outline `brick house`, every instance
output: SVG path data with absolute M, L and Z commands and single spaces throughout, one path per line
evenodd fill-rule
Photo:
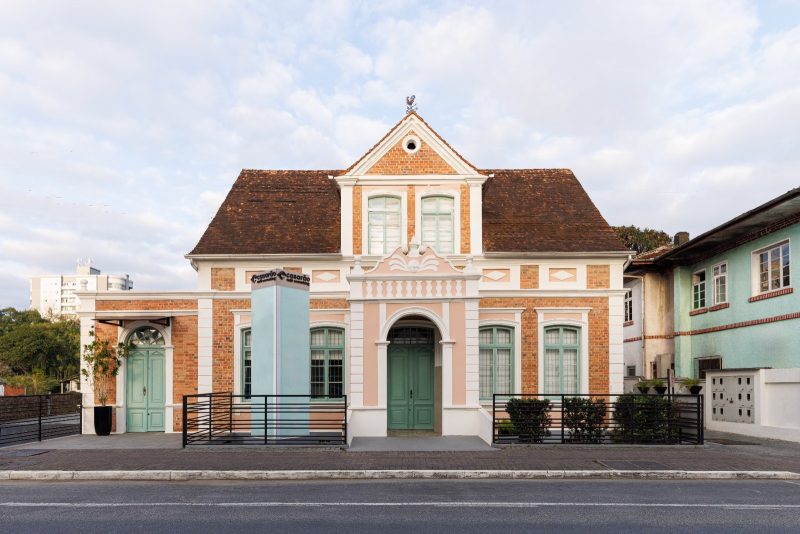
M 477 169 L 449 145 L 415 112 L 406 115 L 363 156 L 346 170 L 295 171 L 243 170 L 195 248 L 186 257 L 197 272 L 197 289 L 189 292 L 127 292 L 123 294 L 80 292 L 82 340 L 87 343 L 91 329 L 113 342 L 131 340 L 134 350 L 116 380 L 115 431 L 180 431 L 182 395 L 200 392 L 259 392 L 250 379 L 251 332 L 250 281 L 251 274 L 278 267 L 310 276 L 311 392 L 348 395 L 350 430 L 354 436 L 382 436 L 394 428 L 426 429 L 445 435 L 479 435 L 493 393 L 618 393 L 623 389 L 623 267 L 629 256 L 570 169 Z M 397 418 L 387 395 L 405 372 L 427 377 L 431 405 L 411 418 Z M 91 432 L 92 395 L 85 392 L 87 432 Z M 142 381 L 154 376 L 158 383 L 144 400 Z M 406 362 L 409 346 L 426 357 Z

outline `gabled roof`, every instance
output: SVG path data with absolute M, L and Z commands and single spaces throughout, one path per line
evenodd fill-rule
M 497 169 L 480 171 L 494 176 L 485 181 L 483 192 L 483 239 L 485 252 L 623 252 L 628 250 L 617 237 L 570 169 Z
M 189 255 L 234 254 L 275 254 L 340 253 L 340 204 L 338 186 L 327 177 L 340 171 L 243 170 L 240 174 L 206 231 Z
M 328 175 L 337 175 L 340 171 L 273 171 L 243 170 L 201 239 L 189 255 L 315 254 L 340 252 L 340 201 L 338 188 Z M 483 185 L 483 236 L 484 252 L 507 252 L 533 253 L 550 252 L 623 252 L 627 251 L 571 171 L 567 169 L 498 169 L 477 171 L 484 175 L 494 174 Z

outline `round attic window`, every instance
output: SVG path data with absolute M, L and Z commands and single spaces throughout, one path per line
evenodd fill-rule
M 406 152 L 410 154 L 416 153 L 419 149 L 421 145 L 419 138 L 413 135 L 410 135 L 405 137 L 403 141 L 403 147 Z

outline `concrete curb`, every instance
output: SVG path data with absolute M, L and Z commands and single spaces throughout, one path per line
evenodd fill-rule
M 39 471 L 9 470 L 0 472 L 0 481 L 178 481 L 201 480 L 260 480 L 264 481 L 307 480 L 372 480 L 405 479 L 524 479 L 532 480 L 553 479 L 603 479 L 668 480 L 800 480 L 800 473 L 784 471 L 724 471 L 646 470 L 629 471 L 611 470 L 344 470 L 268 471 L 246 470 L 174 470 Z

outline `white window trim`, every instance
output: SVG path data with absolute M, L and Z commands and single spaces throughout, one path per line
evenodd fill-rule
M 391 196 L 400 198 L 400 212 L 401 217 L 400 228 L 400 247 L 408 247 L 408 242 L 407 191 L 385 189 L 383 190 L 372 190 L 367 194 L 362 195 L 362 240 L 360 255 L 365 256 L 384 257 L 384 254 L 378 255 L 370 255 L 369 250 L 369 200 L 376 197 Z M 392 254 L 393 250 L 386 252 L 386 255 Z
M 759 268 L 760 265 L 758 256 L 761 253 L 785 244 L 789 244 L 790 272 L 790 284 L 779 289 L 792 288 L 794 283 L 794 276 L 792 273 L 792 246 L 790 238 L 785 238 L 766 246 L 760 247 L 751 251 L 751 296 L 756 296 L 778 290 L 769 289 L 766 291 L 760 291 Z
M 626 288 L 627 291 L 623 297 L 623 318 L 625 322 L 634 322 L 633 297 L 633 288 Z M 630 318 L 628 318 L 628 310 L 630 307 Z
M 581 334 L 580 359 L 580 377 L 578 394 L 594 393 L 589 390 L 589 364 L 590 358 L 589 335 L 589 323 L 588 316 L 590 308 L 534 308 L 537 313 L 538 320 L 537 339 L 538 343 L 537 350 L 537 366 L 538 370 L 537 387 L 537 393 L 543 393 L 544 381 L 544 330 L 549 327 L 556 326 L 579 327 Z M 559 319 L 545 320 L 544 316 L 548 313 L 581 313 L 580 321 L 575 320 Z
M 729 302 L 729 293 L 730 287 L 728 273 L 729 275 L 728 261 L 726 260 L 717 263 L 711 266 L 712 296 L 712 305 L 724 304 Z M 725 277 L 725 300 L 721 301 L 717 301 L 716 279 Z M 714 275 L 714 269 L 725 265 L 725 273 L 721 275 Z
M 343 392 L 347 396 L 349 405 L 351 397 L 349 376 L 351 367 L 350 356 L 350 350 L 349 325 L 344 322 L 324 320 L 326 321 L 310 321 L 308 336 L 310 336 L 311 330 L 318 328 L 337 328 L 343 330 L 344 342 L 344 352 L 343 356 L 344 360 L 343 379 Z M 309 354 L 307 355 L 309 368 L 310 368 L 311 348 L 309 339 Z M 310 374 L 309 376 L 309 389 L 310 387 Z
M 437 196 L 452 197 L 454 204 L 454 229 L 453 252 L 449 254 L 444 254 L 437 250 L 436 252 L 446 256 L 461 255 L 461 202 L 460 187 L 454 188 L 438 187 L 434 188 L 430 187 L 424 188 L 418 186 L 415 190 L 415 232 L 422 242 L 422 198 L 430 196 Z
M 700 309 L 707 308 L 709 300 L 708 297 L 708 282 L 707 269 L 703 268 L 692 272 L 691 289 L 691 307 L 692 311 Z M 696 285 L 694 281 L 694 276 L 700 274 L 701 272 L 704 276 L 703 282 L 703 286 L 704 300 L 702 306 L 695 306 L 695 293 L 694 289 Z

